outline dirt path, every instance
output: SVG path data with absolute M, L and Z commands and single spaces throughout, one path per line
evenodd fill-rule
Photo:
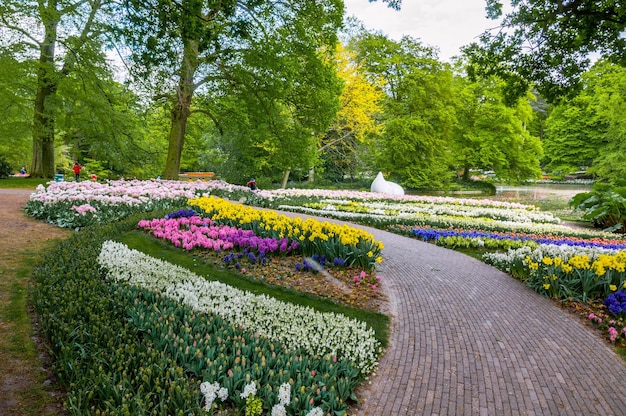
M 39 253 L 50 245 L 50 240 L 67 237 L 69 231 L 27 218 L 22 211 L 32 191 L 19 189 L 0 189 L 0 378 L 0 415 L 52 415 L 61 414 L 63 410 L 57 392 L 51 390 L 51 375 L 44 369 L 45 355 L 36 335 L 31 320 L 32 315 L 28 309 L 28 295 L 30 270 Z

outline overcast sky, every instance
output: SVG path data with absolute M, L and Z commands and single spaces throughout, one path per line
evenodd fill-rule
M 367 0 L 344 0 L 347 17 L 353 15 L 363 22 L 368 29 L 380 30 L 394 40 L 399 40 L 404 34 L 419 39 L 422 43 L 439 48 L 439 58 L 447 62 L 451 57 L 460 53 L 460 47 L 478 40 L 478 36 L 485 30 L 496 26 L 497 22 L 485 18 L 485 0 L 403 0 L 401 10 L 397 11 L 390 8 L 380 0 L 371 3 Z

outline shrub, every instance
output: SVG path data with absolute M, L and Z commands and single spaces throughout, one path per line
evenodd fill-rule
M 1 155 L 0 156 L 0 179 L 5 179 L 9 177 L 9 176 L 13 174 L 13 170 L 10 165 L 5 156 Z
M 604 184 L 596 184 L 591 192 L 578 194 L 572 199 L 570 203 L 575 209 L 575 211 L 583 212 L 583 218 L 591 221 L 595 227 L 600 227 L 609 232 L 615 232 L 626 233 L 626 183 L 622 182 L 614 185 Z

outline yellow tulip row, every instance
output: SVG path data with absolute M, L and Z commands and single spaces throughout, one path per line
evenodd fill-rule
M 198 207 L 207 213 L 213 221 L 220 223 L 227 223 L 240 228 L 253 229 L 258 235 L 263 234 L 277 238 L 288 238 L 298 241 L 302 248 L 304 254 L 327 254 L 334 257 L 343 250 L 338 250 L 338 244 L 350 249 L 345 252 L 357 253 L 366 258 L 356 262 L 358 265 L 371 266 L 381 262 L 380 252 L 384 247 L 382 242 L 375 240 L 372 234 L 360 229 L 346 225 L 341 225 L 310 219 L 294 218 L 272 211 L 262 210 L 216 197 L 210 196 L 188 200 L 188 204 L 193 207 Z M 319 253 L 320 249 L 326 248 L 327 253 Z

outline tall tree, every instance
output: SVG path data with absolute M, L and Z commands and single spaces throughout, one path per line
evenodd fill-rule
M 595 114 L 591 105 L 592 96 L 580 95 L 570 100 L 566 100 L 553 108 L 547 120 L 546 135 L 543 142 L 545 150 L 544 165 L 547 170 L 556 175 L 564 175 L 568 173 L 592 166 L 594 160 L 603 141 L 606 130 L 606 126 Z
M 221 81 L 215 90 L 199 95 L 196 106 L 211 116 L 216 126 L 210 141 L 215 148 L 209 150 L 218 159 L 222 161 L 220 172 L 225 172 L 234 182 L 240 182 L 245 176 L 263 176 L 277 180 L 275 172 L 282 172 L 283 179 L 287 171 L 305 172 L 314 164 L 316 156 L 316 145 L 320 132 L 324 132 L 337 111 L 340 86 L 334 66 L 325 59 L 310 59 L 302 53 L 290 52 L 289 47 L 266 42 L 262 50 L 258 50 L 240 62 L 231 62 L 228 66 L 229 78 Z M 263 77 L 252 76 L 250 68 L 267 75 Z
M 550 159 L 549 167 L 554 169 L 565 168 L 577 169 L 583 166 L 589 167 L 589 172 L 596 174 L 601 180 L 613 182 L 626 177 L 626 114 L 624 109 L 626 105 L 626 68 L 600 60 L 592 69 L 583 75 L 583 89 L 578 96 L 555 107 L 548 119 L 548 135 L 546 139 L 546 147 L 549 151 Z
M 438 61 L 435 51 L 422 45 L 416 40 L 406 36 L 399 42 L 391 40 L 380 34 L 365 34 L 358 39 L 355 46 L 360 61 L 374 83 L 378 79 L 382 79 L 384 83 L 382 87 L 387 97 L 384 102 L 384 112 L 381 138 L 373 146 L 379 168 L 409 187 L 437 187 L 447 184 L 451 176 L 451 149 L 448 144 L 452 139 L 455 116 L 455 106 L 452 88 L 452 71 L 447 65 Z
M 32 62 L 17 60 L 13 53 L 0 50 L 0 110 L 2 114 L 2 122 L 0 122 L 0 154 L 16 169 L 23 167 L 29 167 L 26 163 L 30 160 L 33 111 L 32 100 L 35 83 Z
M 106 11 L 108 0 L 4 0 L 0 6 L 0 25 L 2 29 L 18 37 L 19 47 L 14 42 L 11 47 L 17 47 L 23 50 L 38 54 L 37 79 L 34 101 L 33 122 L 33 150 L 31 172 L 32 176 L 51 178 L 55 172 L 54 153 L 56 95 L 60 80 L 72 72 L 86 45 L 101 33 L 98 23 L 101 14 Z
M 337 180 L 342 180 L 345 174 L 354 175 L 357 168 L 359 149 L 364 148 L 367 137 L 380 134 L 380 126 L 375 118 L 382 113 L 382 105 L 384 94 L 381 89 L 367 80 L 364 71 L 358 63 L 355 53 L 346 49 L 343 45 L 339 44 L 336 54 L 338 76 L 343 82 L 343 87 L 340 98 L 340 108 L 329 128 L 318 145 L 318 152 L 323 160 L 326 177 L 333 177 Z
M 455 137 L 456 147 L 454 154 L 456 162 L 463 170 L 463 179 L 469 179 L 471 169 L 493 170 L 499 179 L 517 182 L 541 175 L 539 162 L 542 152 L 541 141 L 532 135 L 527 127 L 533 116 L 530 101 L 536 98 L 530 94 L 519 99 L 514 106 L 506 106 L 503 95 L 504 83 L 496 77 L 484 78 L 473 81 L 461 76 L 455 78 L 456 83 L 455 90 L 458 97 L 457 121 Z
M 166 141 L 160 141 L 145 131 L 146 119 L 145 111 L 138 96 L 123 85 L 113 80 L 113 73 L 110 68 L 88 60 L 77 62 L 79 68 L 61 81 L 58 87 L 58 115 L 56 119 L 56 135 L 63 143 L 75 161 L 79 159 L 83 163 L 87 158 L 96 161 L 102 168 L 101 174 L 105 170 L 124 175 L 143 176 L 136 167 L 145 168 L 147 174 L 157 175 L 161 172 L 150 172 L 150 165 L 157 160 L 165 148 Z
M 164 172 L 164 178 L 177 178 L 180 166 L 180 158 L 184 144 L 187 120 L 194 110 L 192 106 L 194 94 L 200 89 L 215 90 L 228 83 L 229 88 L 260 92 L 259 85 L 273 88 L 273 95 L 281 91 L 286 95 L 275 98 L 291 103 L 283 111 L 299 110 L 301 118 L 316 116 L 312 106 L 319 93 L 313 93 L 316 88 L 312 82 L 320 78 L 307 76 L 304 70 L 316 68 L 325 48 L 334 45 L 343 14 L 343 3 L 338 0 L 330 0 L 303 2 L 293 0 L 282 2 L 263 0 L 243 2 L 232 0 L 147 0 L 128 0 L 126 10 L 128 24 L 125 39 L 132 47 L 134 59 L 143 73 L 164 86 L 172 101 L 171 122 L 167 160 Z M 268 67 L 266 60 L 287 64 L 283 67 Z M 281 88 L 280 81 L 286 82 L 292 88 Z
M 484 33 L 481 37 L 481 44 L 473 44 L 466 49 L 473 61 L 482 74 L 496 74 L 508 81 L 507 97 L 510 103 L 524 95 L 531 83 L 536 83 L 540 93 L 549 100 L 554 100 L 561 96 L 574 94 L 580 87 L 580 74 L 590 67 L 592 54 L 600 55 L 616 63 L 626 64 L 626 39 L 623 35 L 626 28 L 626 8 L 621 0 L 562 0 L 554 1 L 510 0 L 510 11 L 503 16 L 504 2 L 499 0 L 487 0 L 487 17 L 502 20 L 499 27 Z

